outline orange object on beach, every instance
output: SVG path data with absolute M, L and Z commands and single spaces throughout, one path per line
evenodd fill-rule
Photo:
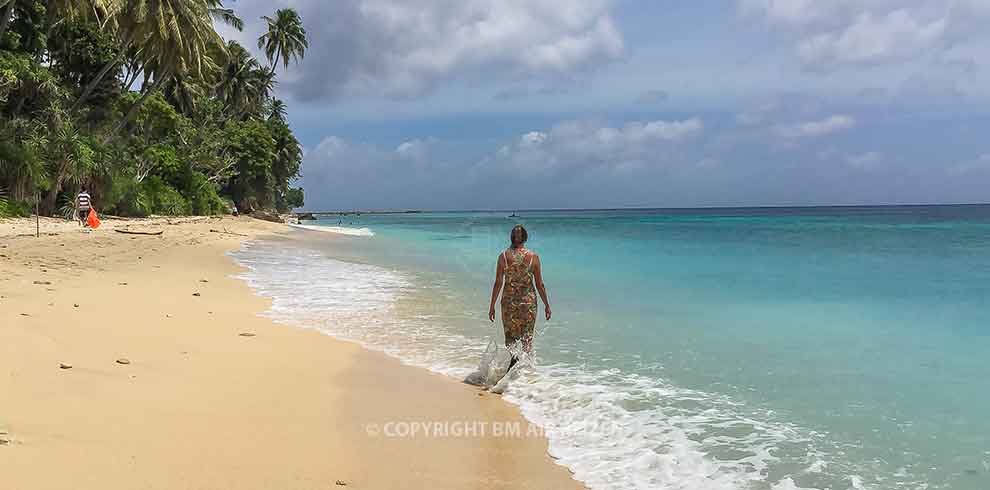
M 92 207 L 89 212 L 87 220 L 88 224 L 91 229 L 95 229 L 99 227 L 101 223 L 94 209 Z

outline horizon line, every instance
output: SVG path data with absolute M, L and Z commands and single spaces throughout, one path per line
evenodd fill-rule
M 817 209 L 840 208 L 884 208 L 907 207 L 938 207 L 971 206 L 990 206 L 990 201 L 980 203 L 944 203 L 926 204 L 918 203 L 896 204 L 838 204 L 816 205 L 759 205 L 737 206 L 703 206 L 693 207 L 685 206 L 663 207 L 640 207 L 636 206 L 626 207 L 584 208 L 527 208 L 505 209 L 496 208 L 488 209 L 382 209 L 375 210 L 367 209 L 312 211 L 306 210 L 292 212 L 295 214 L 352 214 L 356 213 L 373 214 L 413 214 L 436 213 L 501 212 L 519 213 L 524 212 L 596 211 L 643 211 L 676 210 L 680 211 L 693 210 L 731 210 L 754 209 Z

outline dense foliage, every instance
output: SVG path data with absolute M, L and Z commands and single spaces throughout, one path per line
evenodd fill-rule
M 285 119 L 285 105 L 273 97 L 276 67 L 301 58 L 308 47 L 300 17 L 291 8 L 276 12 L 258 43 L 268 57 L 264 65 L 237 43 L 224 41 L 213 26 L 218 21 L 240 30 L 243 22 L 219 0 L 0 0 L 0 216 L 29 213 L 37 204 L 43 215 L 59 215 L 71 210 L 75 195 L 85 186 L 101 213 L 134 216 L 226 213 L 234 203 L 241 212 L 259 209 L 285 211 L 303 204 L 302 189 L 289 187 L 299 176 L 302 150 Z

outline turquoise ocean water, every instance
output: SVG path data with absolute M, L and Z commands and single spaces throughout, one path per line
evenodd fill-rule
M 563 211 L 478 212 L 345 216 L 315 222 L 317 227 L 344 227 L 348 235 L 301 230 L 288 239 L 255 242 L 234 255 L 252 270 L 244 276 L 260 293 L 273 297 L 272 317 L 381 349 L 412 364 L 461 377 L 475 367 L 488 339 L 501 333 L 485 319 L 495 261 L 517 221 L 529 228 L 530 247 L 541 254 L 554 313 L 552 322 L 538 322 L 538 365 L 512 385 L 505 397 L 548 431 L 553 455 L 593 489 L 990 489 L 990 206 L 890 207 Z

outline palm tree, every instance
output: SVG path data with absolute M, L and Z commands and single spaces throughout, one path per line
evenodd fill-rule
M 270 71 L 273 75 L 281 57 L 282 65 L 287 69 L 291 59 L 294 58 L 298 61 L 304 57 L 305 51 L 308 47 L 308 42 L 306 38 L 306 31 L 298 14 L 293 8 L 277 9 L 275 19 L 265 16 L 261 18 L 268 23 L 268 31 L 258 38 L 258 47 L 264 50 L 271 65 Z
M 209 11 L 212 18 L 233 27 L 238 31 L 243 31 L 244 25 L 243 20 L 238 17 L 232 9 L 222 7 L 222 0 L 211 0 L 211 6 L 209 7 Z
M 215 88 L 218 97 L 228 109 L 236 112 L 246 105 L 250 94 L 256 91 L 253 85 L 255 81 L 254 73 L 261 69 L 261 65 L 238 42 L 230 41 L 227 45 L 228 56 L 219 81 Z
M 145 59 L 144 70 L 149 80 L 153 80 L 150 86 L 142 87 L 142 94 L 116 126 L 104 142 L 109 142 L 122 130 L 135 115 L 148 96 L 156 91 L 163 83 L 174 76 L 191 77 L 202 79 L 211 77 L 219 69 L 212 54 L 225 51 L 222 39 L 213 27 L 210 9 L 216 4 L 218 0 L 129 0 L 128 10 L 132 9 L 135 16 L 144 13 L 140 22 L 130 27 L 129 31 L 140 43 L 140 51 Z
M 238 43 L 231 41 L 227 46 L 228 56 L 219 82 L 215 87 L 217 96 L 224 104 L 227 109 L 238 117 L 260 115 L 266 102 L 274 88 L 275 80 L 271 73 L 267 70 Z
M 49 32 L 60 20 L 56 22 L 55 19 L 73 19 L 77 17 L 89 18 L 90 16 L 99 17 L 103 16 L 116 5 L 117 0 L 49 0 L 45 6 L 49 16 Z M 11 20 L 16 0 L 0 0 L 0 39 L 3 38 Z
M 240 113 L 241 116 L 256 117 L 262 117 L 265 107 L 275 89 L 277 82 L 273 74 L 263 69 L 252 72 L 252 89 L 248 96 L 247 104 Z
M 118 57 L 108 63 L 104 67 L 83 91 L 72 107 L 77 107 L 86 100 L 95 88 L 112 69 L 120 64 L 133 47 L 137 48 L 139 55 L 145 59 L 154 59 L 159 67 L 168 67 L 174 73 L 186 73 L 200 77 L 204 71 L 204 65 L 211 59 L 208 52 L 211 45 L 220 45 L 222 50 L 222 40 L 213 28 L 212 19 L 216 18 L 230 23 L 236 28 L 244 26 L 241 20 L 235 16 L 231 10 L 222 8 L 222 0 L 101 0 L 119 2 L 119 6 L 110 10 L 110 15 L 107 24 L 115 29 L 120 41 Z
M 180 112 L 188 116 L 192 114 L 196 107 L 196 103 L 205 93 L 204 86 L 196 79 L 192 77 L 178 76 L 173 76 L 169 80 L 165 81 L 163 86 L 162 91 L 168 101 Z
M 59 24 L 66 20 L 79 19 L 95 19 L 102 27 L 112 27 L 116 16 L 124 5 L 124 0 L 48 0 L 46 7 L 48 18 L 48 36 L 50 37 L 53 29 Z M 108 63 L 87 86 L 84 92 L 87 97 L 100 83 L 105 76 L 116 63 Z M 75 108 L 84 98 L 83 96 L 72 107 Z
M 113 15 L 123 4 L 122 0 L 47 0 L 45 7 L 48 18 L 48 31 L 49 37 L 54 28 L 66 20 L 83 19 L 93 19 L 102 24 L 110 20 Z

